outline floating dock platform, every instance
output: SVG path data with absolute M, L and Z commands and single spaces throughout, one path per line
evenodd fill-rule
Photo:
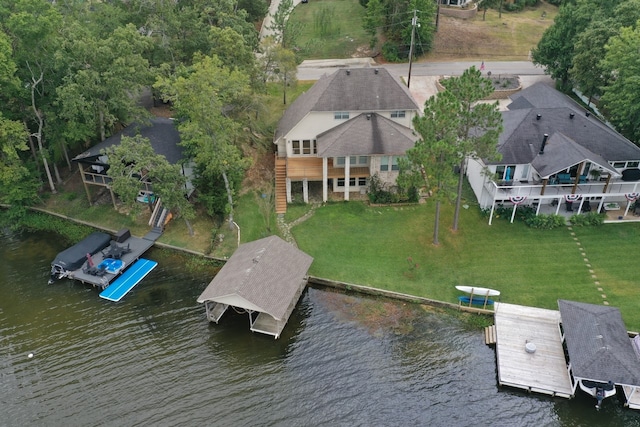
M 129 252 L 124 253 L 120 256 L 120 260 L 123 261 L 123 267 L 119 273 L 107 273 L 101 276 L 93 275 L 85 272 L 86 263 L 80 268 L 70 272 L 66 277 L 70 279 L 77 280 L 83 283 L 87 283 L 99 288 L 104 289 L 119 276 L 121 272 L 126 270 L 148 250 L 154 245 L 154 241 L 146 238 L 139 238 L 132 236 L 117 245 L 123 246 L 128 248 Z M 98 266 L 106 257 L 100 252 L 92 256 L 93 263 Z
M 572 398 L 576 393 L 563 348 L 563 338 L 560 328 L 560 311 L 544 309 L 495 302 L 495 335 L 499 385 L 524 389 L 528 391 L 566 398 Z
M 100 297 L 114 302 L 118 302 L 145 277 L 157 266 L 157 262 L 141 258 L 130 267 L 109 286 L 99 294 Z

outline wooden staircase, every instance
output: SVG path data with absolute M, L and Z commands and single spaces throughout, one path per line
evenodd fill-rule
M 276 157 L 275 162 L 275 210 L 276 214 L 282 214 L 286 213 L 287 206 L 286 193 L 286 159 Z
M 484 332 L 485 340 L 485 344 L 490 346 L 495 345 L 497 341 L 496 336 L 496 325 L 493 325 L 485 327 Z

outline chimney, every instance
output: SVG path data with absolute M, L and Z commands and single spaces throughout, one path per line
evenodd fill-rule
M 371 119 L 371 115 L 372 114 L 368 113 L 366 115 L 367 120 L 370 120 Z
M 575 114 L 572 112 L 570 114 L 570 119 L 574 119 Z
M 545 154 L 544 153 L 544 149 L 549 135 L 544 133 L 542 143 L 540 148 L 539 155 Z
M 542 116 L 539 112 L 536 116 L 536 120 L 540 120 Z

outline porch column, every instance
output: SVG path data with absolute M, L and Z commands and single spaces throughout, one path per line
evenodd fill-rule
M 286 195 L 287 203 L 292 203 L 291 186 L 291 180 L 290 178 L 286 178 Z
M 304 203 L 308 203 L 309 202 L 308 193 L 308 180 L 309 179 L 305 178 L 303 180 L 303 199 Z
M 548 178 L 545 178 L 543 181 L 543 185 L 541 189 L 540 195 L 544 195 L 546 188 L 546 186 L 548 182 Z
M 492 220 L 494 212 L 495 206 L 495 199 L 492 204 L 491 211 L 490 209 L 489 225 L 492 225 Z
M 323 198 L 323 202 L 326 203 L 328 199 L 328 158 L 324 157 L 323 156 L 322 168 Z
M 608 175 L 605 185 L 603 189 L 603 193 L 606 193 L 608 189 L 609 184 L 612 177 L 611 173 L 609 173 L 609 177 Z
M 344 189 L 345 187 L 344 194 L 344 200 L 347 201 L 349 200 L 349 192 L 350 170 L 350 156 L 345 156 L 345 170 L 344 177 L 345 175 Z

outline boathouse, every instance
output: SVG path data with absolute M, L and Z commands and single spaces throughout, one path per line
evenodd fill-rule
M 205 304 L 207 320 L 217 323 L 229 307 L 249 313 L 250 330 L 274 336 L 277 339 L 287 322 L 307 283 L 307 272 L 312 262 L 313 258 L 275 235 L 240 245 L 196 301 Z

